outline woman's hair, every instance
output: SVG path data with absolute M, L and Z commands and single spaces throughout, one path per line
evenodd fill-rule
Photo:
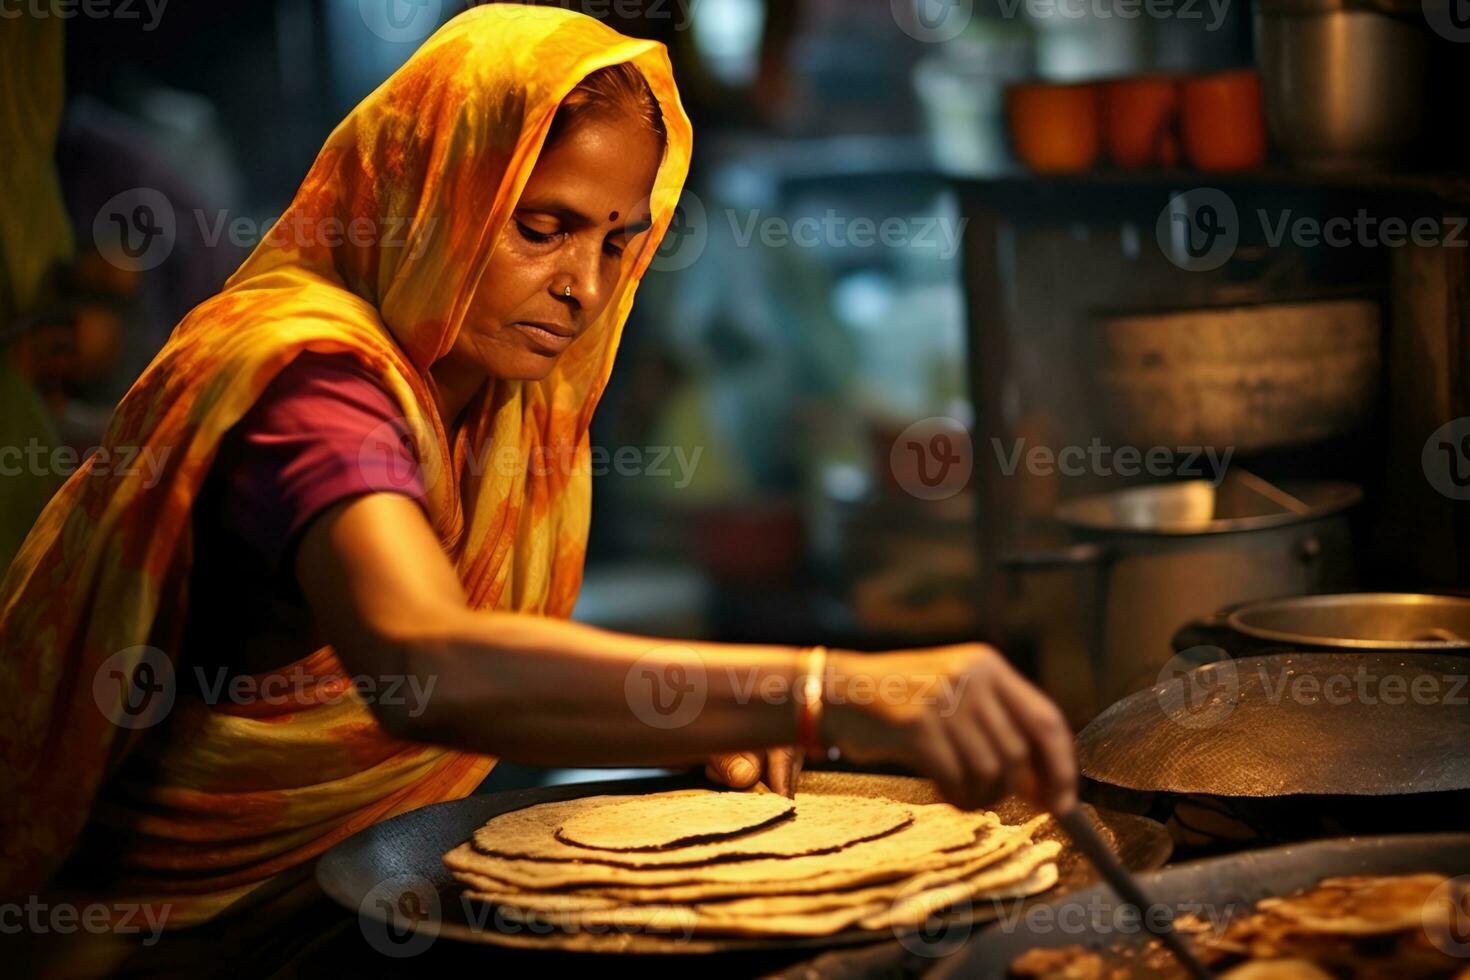
M 548 146 L 553 144 L 577 123 L 590 117 L 615 113 L 629 116 L 647 126 L 663 143 L 667 138 L 660 107 L 646 80 L 633 64 L 625 62 L 598 69 L 585 77 L 561 102 L 553 119 L 546 141 Z

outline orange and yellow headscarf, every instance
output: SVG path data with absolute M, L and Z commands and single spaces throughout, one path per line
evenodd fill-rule
M 81 837 L 101 827 L 115 843 L 119 895 L 168 905 L 170 926 L 204 921 L 364 826 L 404 810 L 469 793 L 494 763 L 490 758 L 396 741 L 383 733 L 360 698 L 341 696 L 351 681 L 328 647 L 292 667 L 310 677 L 311 703 L 208 705 L 179 685 L 176 703 L 160 726 L 133 737 L 110 721 L 107 698 L 128 692 L 93 681 L 103 667 L 135 669 L 150 646 L 177 660 L 191 557 L 191 509 L 224 433 L 244 415 L 276 374 L 302 351 L 349 352 L 375 373 L 400 406 L 429 480 L 428 512 L 474 607 L 566 617 L 580 587 L 590 508 L 589 423 L 610 371 L 634 293 L 670 222 L 688 167 L 692 136 L 662 44 L 625 37 L 589 17 L 556 8 L 506 4 L 475 7 L 450 21 L 334 130 L 281 221 L 216 295 L 192 311 L 118 406 L 103 445 L 164 460 L 160 478 L 104 470 L 89 460 L 49 502 L 0 588 L 0 893 L 39 889 Z M 622 276 L 606 309 L 540 382 L 491 380 L 452 434 L 437 415 L 430 366 L 452 347 L 475 290 L 496 287 L 481 274 L 532 170 L 559 102 L 590 72 L 625 61 L 638 67 L 661 106 L 668 142 L 653 190 L 652 227 L 639 249 L 624 253 Z M 465 466 L 493 446 L 496 466 Z

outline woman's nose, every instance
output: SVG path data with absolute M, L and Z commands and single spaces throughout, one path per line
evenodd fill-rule
M 560 276 L 553 280 L 553 290 L 560 289 L 559 298 L 566 302 L 575 304 L 584 311 L 595 312 L 599 309 L 603 300 L 603 287 L 601 279 L 601 257 L 599 248 L 584 248 L 578 250 Z M 570 296 L 566 295 L 565 287 L 569 284 L 571 288 Z

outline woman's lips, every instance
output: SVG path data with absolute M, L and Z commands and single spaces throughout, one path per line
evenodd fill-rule
M 548 355 L 560 354 L 574 339 L 573 335 L 558 333 L 545 326 L 527 322 L 519 322 L 514 324 L 539 352 Z

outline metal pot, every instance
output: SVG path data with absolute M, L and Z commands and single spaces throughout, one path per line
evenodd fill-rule
M 1406 593 L 1344 593 L 1323 595 L 1299 595 L 1249 602 L 1222 609 L 1210 618 L 1187 625 L 1174 636 L 1173 645 L 1176 650 L 1205 645 L 1218 646 L 1236 656 L 1256 655 L 1280 649 L 1360 651 L 1432 651 L 1470 654 L 1470 597 Z
M 1388 1 L 1369 3 L 1358 0 L 1259 0 L 1255 12 L 1257 58 L 1262 78 L 1264 107 L 1272 140 L 1297 164 L 1310 169 L 1338 170 L 1392 162 L 1413 146 L 1421 131 L 1425 106 L 1430 38 L 1417 2 L 1410 16 L 1393 16 L 1396 7 Z
M 1149 485 L 1066 501 L 1055 516 L 1076 542 L 1068 549 L 1024 552 L 1002 560 L 1012 574 L 1068 567 L 1092 573 L 1079 587 L 1090 600 L 1091 715 L 1129 693 L 1154 684 L 1172 656 L 1171 640 L 1181 627 L 1227 605 L 1279 595 L 1340 590 L 1353 581 L 1348 509 L 1361 499 L 1361 489 L 1354 484 L 1289 480 L 1263 494 L 1260 479 L 1232 470 L 1217 487 L 1205 480 Z

